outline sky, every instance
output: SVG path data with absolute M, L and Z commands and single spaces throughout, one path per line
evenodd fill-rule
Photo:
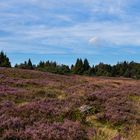
M 114 64 L 123 60 L 140 62 L 140 1 L 138 0 L 69 0 L 0 0 L 0 50 L 3 50 L 9 57 L 13 65 L 16 63 L 19 63 L 30 58 L 32 59 L 33 63 L 37 63 L 41 60 L 49 60 L 56 61 L 61 64 L 62 63 L 70 65 L 75 62 L 76 58 L 88 58 L 91 65 L 101 62 L 112 64 Z

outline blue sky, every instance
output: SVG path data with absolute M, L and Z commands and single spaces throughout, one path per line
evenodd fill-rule
M 35 64 L 41 60 L 55 60 L 59 63 L 63 63 L 68 64 L 74 63 L 77 57 L 88 58 L 91 64 L 96 64 L 100 62 L 108 63 L 112 64 L 125 60 L 131 61 L 132 60 L 140 62 L 140 1 L 138 0 L 93 0 L 21 0 L 0 0 L 0 49 L 6 52 L 10 58 L 12 64 L 18 63 L 26 59 L 31 58 Z

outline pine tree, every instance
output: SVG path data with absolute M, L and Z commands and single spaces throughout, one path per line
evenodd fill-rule
M 43 68 L 45 67 L 45 62 L 44 61 L 40 61 L 39 65 L 38 66 L 38 67 Z
M 0 54 L 0 67 L 11 67 L 11 64 L 8 57 L 7 58 L 6 53 L 5 55 L 3 51 L 1 51 Z
M 70 69 L 72 74 L 73 72 L 74 74 L 74 65 L 72 64 Z
M 94 64 L 89 70 L 89 76 L 94 76 L 95 74 L 95 69 Z
M 77 59 L 76 63 L 74 67 L 74 74 L 83 74 L 84 70 L 84 65 L 82 59 Z
M 33 69 L 33 66 L 30 58 L 28 61 L 27 67 L 28 65 L 28 69 Z
M 84 62 L 83 66 L 84 64 L 84 71 L 88 71 L 90 68 L 90 67 L 89 63 L 87 59 L 85 59 Z

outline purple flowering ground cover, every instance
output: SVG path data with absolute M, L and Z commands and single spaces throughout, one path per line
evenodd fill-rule
M 119 78 L 107 78 L 101 77 L 101 78 L 71 75 L 69 76 L 46 73 L 35 71 L 15 69 L 0 68 L 0 140 L 140 140 L 140 81 L 136 80 Z

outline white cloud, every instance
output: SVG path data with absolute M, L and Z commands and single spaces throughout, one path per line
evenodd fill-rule
M 99 38 L 97 37 L 91 37 L 93 38 L 89 39 L 89 43 L 94 44 L 98 43 L 99 42 Z
M 133 1 L 127 0 L 116 0 L 118 1 L 110 0 L 70 0 L 72 1 L 62 0 L 58 1 L 58 0 L 21 0 L 23 1 L 15 0 L 9 0 L 5 1 L 3 0 L 0 4 L 0 29 L 4 30 L 10 33 L 11 35 L 6 37 L 0 36 L 0 40 L 4 43 L 0 43 L 11 50 L 15 47 L 18 50 L 22 49 L 18 46 L 22 45 L 26 48 L 23 49 L 32 51 L 36 49 L 38 51 L 37 45 L 47 50 L 48 51 L 53 52 L 51 47 L 58 46 L 59 52 L 63 52 L 63 48 L 72 48 L 73 52 L 77 53 L 77 49 L 79 51 L 87 52 L 86 48 L 90 46 L 97 47 L 107 46 L 114 47 L 126 45 L 139 46 L 140 42 L 139 38 L 140 34 L 139 25 L 140 27 L 140 20 L 139 15 L 133 15 L 133 22 L 130 15 L 127 13 L 132 2 Z M 65 22 L 70 24 L 64 26 Z M 58 26 L 58 22 L 60 22 L 61 26 Z M 33 48 L 31 50 L 27 47 Z M 99 18 L 101 15 L 102 20 Z M 14 46 L 11 49 L 10 46 Z M 112 19 L 107 19 L 109 17 Z M 89 48 L 92 49 L 92 47 Z

